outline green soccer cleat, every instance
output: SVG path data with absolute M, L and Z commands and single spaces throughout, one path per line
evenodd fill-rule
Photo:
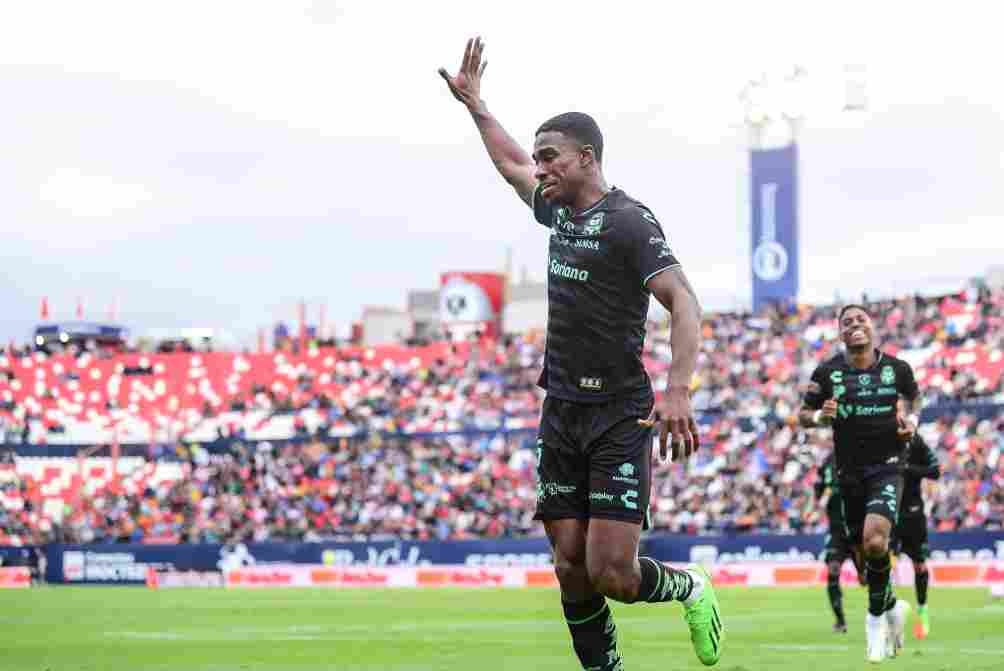
M 926 605 L 919 605 L 916 612 L 918 618 L 915 622 L 914 627 L 914 634 L 916 639 L 921 640 L 926 639 L 930 631 L 930 626 L 928 610 Z
M 686 570 L 701 577 L 704 583 L 703 590 L 696 602 L 689 606 L 685 606 L 685 619 L 690 630 L 692 643 L 696 654 L 701 663 L 708 667 L 714 665 L 719 661 L 721 654 L 721 646 L 724 630 L 721 619 L 719 606 L 709 573 L 701 565 L 692 565 Z

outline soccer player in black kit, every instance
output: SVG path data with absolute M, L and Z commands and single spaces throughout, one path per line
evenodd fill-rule
M 533 211 L 535 219 L 549 230 L 548 327 L 544 366 L 539 383 L 546 391 L 538 438 L 538 486 L 536 518 L 542 520 L 552 548 L 564 614 L 579 661 L 588 671 L 616 671 L 624 669 L 607 597 L 624 603 L 681 601 L 695 651 L 702 664 L 713 665 L 720 659 L 723 630 L 717 599 L 709 575 L 698 565 L 680 571 L 638 554 L 640 535 L 649 507 L 653 427 L 659 425 L 661 453 L 665 456 L 669 434 L 674 459 L 691 455 L 699 444 L 688 392 L 699 348 L 700 309 L 698 302 L 658 222 L 649 209 L 619 189 L 608 186 L 602 173 L 603 139 L 596 122 L 586 114 L 564 113 L 545 122 L 537 130 L 531 156 L 494 119 L 480 96 L 483 43 L 480 38 L 469 40 L 457 75 L 440 70 L 452 94 L 468 108 L 495 168 Z M 652 387 L 641 358 L 650 293 L 670 311 L 672 357 L 668 388 L 656 412 Z
M 876 349 L 874 325 L 866 309 L 858 305 L 847 305 L 839 312 L 838 324 L 845 351 L 818 366 L 813 373 L 799 416 L 801 424 L 807 428 L 832 425 L 838 480 L 844 500 L 844 515 L 852 543 L 862 545 L 867 573 L 869 604 L 866 620 L 867 660 L 880 663 L 884 658 L 897 655 L 903 644 L 903 632 L 909 604 L 894 597 L 890 577 L 890 537 L 897 520 L 903 485 L 905 447 L 916 431 L 915 406 L 920 394 L 909 363 Z
M 842 589 L 840 583 L 841 570 L 845 561 L 852 560 L 858 572 L 859 580 L 864 584 L 864 571 L 860 559 L 860 548 L 852 546 L 844 518 L 844 504 L 836 474 L 836 466 L 832 453 L 824 462 L 820 469 L 814 488 L 816 499 L 822 502 L 824 498 L 828 521 L 828 532 L 825 538 L 823 559 L 827 566 L 827 593 L 835 619 L 833 631 L 839 633 L 847 633 L 847 628 L 842 599 Z
M 935 480 L 940 477 L 940 465 L 936 455 L 919 434 L 915 434 L 911 441 L 906 457 L 904 484 L 900 518 L 894 532 L 893 550 L 896 555 L 906 554 L 910 559 L 913 565 L 918 618 L 914 628 L 915 638 L 924 639 L 929 634 L 930 626 L 927 599 L 929 573 L 926 563 L 929 553 L 927 521 L 921 489 L 922 479 L 927 478 Z

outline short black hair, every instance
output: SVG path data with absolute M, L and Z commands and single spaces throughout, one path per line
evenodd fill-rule
M 536 131 L 536 135 L 545 132 L 559 132 L 574 139 L 583 145 L 589 145 L 593 147 L 595 157 L 598 163 L 602 163 L 603 145 L 603 136 L 596 121 L 588 114 L 577 112 L 567 112 L 553 117 L 544 122 Z
M 846 312 L 852 309 L 859 309 L 871 318 L 871 315 L 868 309 L 864 306 L 860 304 L 855 304 L 851 303 L 853 304 L 848 304 L 842 307 L 838 315 L 838 324 L 842 319 Z

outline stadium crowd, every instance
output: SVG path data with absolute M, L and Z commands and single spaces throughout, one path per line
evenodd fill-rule
M 323 389 L 316 375 L 304 371 L 290 390 L 260 386 L 225 409 L 232 413 L 256 408 L 291 414 L 300 442 L 251 440 L 235 429 L 221 452 L 179 440 L 150 456 L 181 462 L 180 477 L 133 491 L 113 483 L 92 495 L 67 502 L 61 515 L 43 514 L 41 484 L 8 469 L 0 488 L 22 504 L 0 508 L 0 542 L 38 542 L 55 537 L 68 542 L 175 540 L 185 542 L 252 540 L 395 537 L 433 539 L 535 535 L 542 531 L 532 520 L 536 489 L 533 428 L 543 395 L 534 385 L 543 351 L 540 337 L 517 337 L 450 352 L 428 363 L 410 361 L 373 367 L 350 361 L 335 372 L 350 394 L 333 395 Z M 718 314 L 705 319 L 702 351 L 694 384 L 694 405 L 700 414 L 703 449 L 688 465 L 659 464 L 654 475 L 652 506 L 654 529 L 697 534 L 729 532 L 819 532 L 825 530 L 825 515 L 811 496 L 817 468 L 831 448 L 827 431 L 801 431 L 794 420 L 806 380 L 817 363 L 837 351 L 835 309 L 808 306 L 756 315 Z M 974 288 L 960 294 L 935 298 L 910 297 L 874 305 L 886 348 L 914 361 L 928 405 L 977 398 L 1004 403 L 1000 364 L 1004 348 L 1004 291 Z M 929 494 L 931 526 L 943 530 L 1004 527 L 1004 413 L 999 406 L 987 417 L 954 410 L 928 419 L 920 430 L 939 455 L 945 473 Z M 663 389 L 670 359 L 669 336 L 664 325 L 651 324 L 646 359 L 657 391 Z M 25 415 L 7 408 L 5 434 L 11 443 L 21 439 Z M 417 435 L 421 431 L 465 431 L 459 435 Z M 0 370 L 9 383 L 19 373 Z

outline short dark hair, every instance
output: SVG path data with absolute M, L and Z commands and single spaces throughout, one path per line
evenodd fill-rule
M 871 317 L 869 310 L 864 306 L 859 304 L 855 304 L 851 303 L 853 304 L 848 304 L 842 307 L 838 315 L 838 322 L 840 322 L 846 312 L 852 309 L 856 309 L 860 310 L 870 317 Z
M 602 163 L 603 145 L 603 136 L 595 120 L 588 114 L 577 112 L 567 112 L 553 117 L 544 122 L 536 131 L 536 135 L 545 132 L 559 132 L 578 141 L 581 145 L 592 145 L 597 162 Z

